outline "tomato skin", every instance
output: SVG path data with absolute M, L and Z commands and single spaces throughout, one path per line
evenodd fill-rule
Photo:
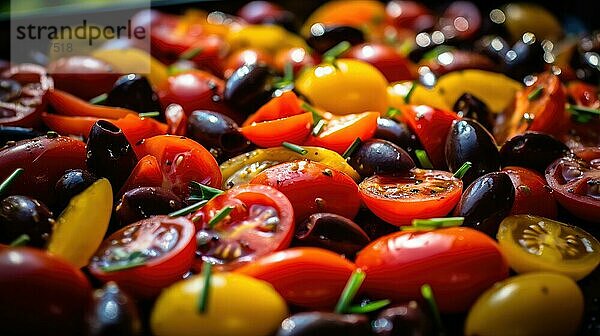
M 388 82 L 393 82 L 407 80 L 412 80 L 416 79 L 416 72 L 411 63 L 393 48 L 387 45 L 380 43 L 365 43 L 354 46 L 346 52 L 343 56 L 348 58 L 352 58 L 361 60 L 371 64 L 376 68 L 384 75 Z
M 534 171 L 526 168 L 509 166 L 501 169 L 507 173 L 513 183 L 515 190 L 515 197 L 512 208 L 510 212 L 511 215 L 527 214 L 551 218 L 557 218 L 557 207 L 553 192 L 541 175 Z
M 358 138 L 364 141 L 372 138 L 377 128 L 377 118 L 381 115 L 377 112 L 366 112 L 362 113 L 341 116 L 336 116 L 326 113 L 323 118 L 328 121 L 318 136 L 311 136 L 306 140 L 305 144 L 309 146 L 323 147 L 337 152 L 341 154 Z
M 302 221 L 314 213 L 323 212 L 334 213 L 347 218 L 355 218 L 360 206 L 360 198 L 357 185 L 350 177 L 343 173 L 329 168 L 325 165 L 317 162 L 303 160 L 301 161 L 287 162 L 268 168 L 253 178 L 249 183 L 268 185 L 282 192 L 292 203 L 297 222 Z M 328 175 L 327 169 L 331 172 L 331 176 Z
M 600 99 L 598 96 L 598 89 L 594 86 L 581 81 L 576 81 L 568 82 L 567 88 L 567 92 L 570 97 L 574 100 L 577 105 L 585 106 L 595 108 L 600 108 Z
M 298 75 L 304 68 L 313 66 L 317 64 L 320 60 L 318 56 L 310 54 L 308 50 L 302 47 L 295 47 L 288 49 L 282 49 L 277 52 L 274 59 L 275 67 L 278 71 L 283 73 L 285 68 L 286 64 L 291 63 L 294 75 Z
M 298 115 L 303 113 L 302 109 L 300 108 L 301 102 L 293 91 L 287 91 L 278 96 L 273 98 L 254 113 L 247 118 L 242 125 L 245 126 L 249 126 L 255 123 L 266 121 L 270 121 L 293 116 Z
M 139 160 L 132 172 L 124 184 L 118 195 L 122 195 L 128 191 L 138 187 L 149 187 L 162 185 L 163 177 L 160 167 L 160 165 L 155 157 L 151 155 L 146 155 Z
M 350 275 L 357 268 L 354 264 L 337 254 L 324 249 L 307 247 L 288 249 L 265 256 L 236 270 L 235 272 L 269 282 L 275 289 L 288 303 L 311 309 L 331 309 L 336 303 Z
M 387 298 L 399 302 L 421 299 L 420 286 L 426 283 L 432 286 L 440 312 L 462 312 L 467 310 L 480 294 L 496 282 L 508 277 L 508 265 L 494 240 L 480 232 L 469 228 L 453 227 L 429 231 L 402 231 L 385 236 L 373 242 L 358 253 L 355 265 L 364 270 L 367 275 L 363 285 L 366 293 L 374 298 L 381 299 Z
M 245 64 L 253 64 L 260 63 L 272 66 L 274 63 L 272 56 L 264 50 L 248 48 L 248 49 L 237 50 L 231 54 L 224 60 L 224 64 L 223 77 L 227 79 L 239 68 Z
M 299 143 L 303 143 L 310 133 L 313 122 L 313 118 L 312 113 L 308 112 L 302 114 L 274 120 L 261 122 L 242 127 L 240 128 L 240 132 L 250 141 L 260 147 L 274 147 L 279 146 L 284 142 Z
M 104 240 L 90 263 L 89 268 L 92 275 L 103 282 L 114 281 L 128 293 L 138 298 L 152 298 L 159 294 L 162 289 L 179 280 L 191 267 L 194 258 L 195 246 L 195 226 L 191 221 L 183 217 L 173 218 L 165 216 L 155 216 L 150 218 L 131 224 L 114 233 Z M 166 223 L 170 226 L 179 228 L 178 240 L 175 246 L 165 254 L 148 260 L 144 265 L 113 272 L 104 272 L 98 260 L 104 256 L 107 249 L 120 244 L 113 241 L 121 242 L 125 232 L 133 228 L 156 222 L 163 228 Z M 136 238 L 130 243 L 135 249 L 136 243 L 144 247 L 145 236 L 136 241 Z M 125 247 L 130 244 L 123 244 Z

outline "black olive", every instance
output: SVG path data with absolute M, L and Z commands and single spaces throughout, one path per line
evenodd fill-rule
M 572 56 L 570 64 L 573 68 L 578 79 L 585 81 L 596 86 L 600 80 L 600 68 L 598 65 L 598 59 L 600 59 L 600 31 L 596 31 L 581 38 L 578 42 L 576 51 Z
M 104 287 L 95 291 L 93 297 L 92 305 L 86 318 L 88 333 L 89 336 L 111 336 L 115 335 L 126 336 L 131 336 L 140 335 L 142 329 L 138 311 L 137 310 L 136 303 L 113 282 L 108 282 Z
M 454 215 L 464 217 L 464 226 L 471 227 L 483 232 L 492 237 L 496 236 L 500 222 L 510 213 L 514 202 L 515 194 L 515 190 L 509 175 L 504 172 L 493 172 L 480 177 L 473 182 L 464 192 L 459 202 Z
M 493 122 L 494 124 L 493 116 L 488 107 L 485 103 L 473 95 L 469 93 L 465 93 L 454 103 L 453 109 L 460 117 L 464 117 L 476 120 L 478 122 L 487 130 L 491 133 L 493 130 Z
M 43 247 L 46 243 L 52 231 L 54 223 L 52 212 L 43 204 L 36 200 L 26 196 L 13 195 L 5 198 L 0 203 L 0 243 L 9 244 L 20 236 L 24 234 L 28 235 L 30 239 L 29 245 L 37 247 Z
M 451 171 L 456 171 L 467 161 L 471 162 L 472 166 L 462 178 L 464 186 L 468 185 L 478 177 L 490 172 L 499 171 L 501 167 L 500 158 L 496 144 L 491 134 L 480 124 L 475 120 L 464 118 L 453 123 L 447 137 L 445 148 L 446 163 Z
M 503 167 L 510 166 L 518 166 L 533 169 L 543 174 L 548 166 L 557 159 L 562 157 L 569 153 L 569 148 L 563 143 L 552 136 L 547 134 L 529 131 L 523 134 L 517 135 L 504 143 L 500 150 L 500 156 Z
M 317 213 L 312 215 L 305 221 L 296 228 L 294 244 L 298 246 L 312 246 L 324 248 L 344 255 L 349 258 L 353 258 L 357 252 L 370 242 L 370 238 L 356 223 L 349 219 L 339 215 L 330 213 Z
M 488 57 L 498 64 L 503 64 L 507 53 L 510 49 L 508 42 L 500 36 L 494 35 L 487 35 L 475 42 L 474 47 L 474 51 L 478 52 Z
M 273 24 L 278 25 L 284 28 L 289 31 L 294 33 L 298 32 L 298 24 L 295 16 L 292 12 L 283 10 L 285 11 L 278 12 L 277 15 L 265 17 L 260 24 Z
M 138 112 L 152 112 L 156 111 L 162 113 L 162 108 L 161 108 L 158 96 L 153 90 L 147 78 L 137 74 L 130 74 L 119 77 L 108 94 L 106 105 L 125 108 Z
M 35 138 L 41 135 L 41 133 L 31 128 L 25 128 L 13 126 L 4 126 L 0 125 L 0 147 L 4 146 L 11 141 L 17 141 Z
M 9 102 L 20 97 L 22 88 L 21 84 L 17 81 L 9 79 L 0 79 L 0 102 Z
M 177 210 L 181 209 L 184 205 L 180 198 L 170 191 L 166 189 L 158 187 L 140 187 L 128 191 L 122 196 L 116 208 L 116 213 L 120 221 L 123 226 L 156 215 L 164 215 Z
M 57 207 L 60 211 L 67 206 L 70 199 L 79 194 L 94 183 L 97 179 L 93 174 L 86 170 L 79 169 L 67 170 L 64 175 L 58 180 L 55 186 L 55 189 L 57 201 Z
M 433 321 L 426 312 L 427 310 L 422 309 L 416 301 L 410 301 L 410 302 L 385 309 L 377 317 L 372 323 L 372 329 L 374 334 L 380 336 L 396 336 L 400 335 L 421 336 L 427 336 L 434 335 Z
M 335 25 L 327 25 L 320 23 L 315 23 L 310 28 L 310 34 L 307 39 L 307 44 L 317 52 L 321 54 L 332 48 L 341 42 L 346 41 L 353 45 L 364 43 L 365 41 L 364 33 L 359 29 L 351 26 Z
M 301 312 L 291 316 L 282 321 L 281 326 L 275 336 L 362 336 L 370 334 L 369 321 L 367 317 L 363 315 L 351 314 L 345 314 L 345 315 L 326 312 Z
M 545 68 L 546 63 L 552 63 L 553 58 L 547 58 L 551 55 L 548 55 L 541 41 L 532 33 L 525 33 L 520 40 L 516 42 L 511 49 L 505 55 L 505 72 L 508 76 L 520 81 L 526 76 L 532 74 L 542 72 Z
M 401 122 L 398 122 L 392 119 L 379 117 L 377 121 L 377 129 L 374 138 L 386 140 L 398 145 L 408 153 L 414 161 L 418 159 L 415 153 L 415 150 L 424 148 L 417 137 L 407 125 Z
M 260 107 L 270 100 L 274 91 L 273 82 L 273 74 L 269 67 L 263 64 L 257 63 L 243 65 L 235 71 L 227 80 L 223 94 L 225 102 L 235 109 L 246 114 L 250 114 L 256 111 Z
M 361 144 L 358 149 L 353 152 L 347 162 L 363 177 L 368 177 L 377 174 L 392 174 L 405 172 L 415 167 L 415 163 L 406 151 L 397 145 L 387 140 L 375 139 L 369 139 Z
M 239 130 L 237 123 L 230 118 L 220 113 L 211 111 L 195 111 L 188 117 L 187 136 L 196 141 L 205 147 L 216 157 L 218 161 L 222 161 L 247 151 L 250 145 L 250 143 Z
M 368 235 L 371 240 L 375 240 L 381 237 L 389 234 L 398 231 L 398 227 L 390 224 L 384 221 L 374 214 L 366 207 L 361 207 L 359 211 L 354 220 L 364 231 Z
M 88 169 L 98 177 L 106 177 L 110 182 L 114 193 L 118 192 L 126 180 L 137 163 L 137 159 L 132 147 L 120 128 L 109 122 L 104 120 L 99 120 L 93 126 L 90 132 L 86 147 L 86 162 Z

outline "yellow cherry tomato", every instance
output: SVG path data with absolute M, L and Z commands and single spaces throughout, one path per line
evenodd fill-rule
M 151 84 L 156 87 L 166 80 L 168 76 L 168 71 L 166 66 L 146 52 L 142 50 L 134 48 L 127 49 L 100 49 L 95 51 L 90 55 L 112 65 L 118 73 L 137 73 L 146 75 Z
M 539 272 L 515 276 L 498 283 L 481 295 L 471 309 L 466 320 L 465 329 L 465 336 L 495 336 L 499 335 L 508 336 L 514 335 L 527 336 L 538 336 L 557 335 L 566 336 L 575 334 L 581 321 L 583 310 L 583 294 L 574 280 L 563 275 L 554 273 Z
M 158 298 L 151 315 L 151 328 L 155 336 L 223 336 L 239 335 L 250 336 L 263 336 L 272 335 L 287 316 L 287 307 L 285 301 L 268 283 L 245 275 L 232 273 L 215 273 L 210 279 L 210 285 L 206 309 L 203 313 L 199 313 L 199 306 L 200 294 L 204 286 L 204 275 L 198 275 L 178 282 L 164 290 Z
M 527 215 L 518 215 L 508 217 L 501 222 L 497 236 L 497 240 L 511 267 L 519 273 L 539 271 L 550 271 L 560 273 L 577 280 L 581 279 L 593 271 L 600 262 L 600 244 L 596 238 L 580 228 L 545 218 Z
M 372 65 L 359 60 L 349 59 L 337 59 L 334 64 L 324 63 L 302 72 L 296 80 L 296 88 L 310 100 L 314 105 L 337 115 L 355 114 L 369 111 L 373 112 L 386 113 L 388 106 L 387 87 L 388 83 L 384 76 Z
M 98 180 L 82 192 L 71 199 L 67 207 L 61 214 L 57 220 L 48 245 L 49 252 L 71 262 L 78 267 L 82 267 L 88 264 L 89 260 L 100 246 L 108 227 L 112 211 L 113 200 L 112 193 L 112 188 L 108 180 L 103 178 Z
M 452 106 L 449 106 L 445 99 L 438 91 L 424 87 L 423 85 L 410 81 L 405 81 L 403 82 L 399 82 L 391 83 L 388 87 L 388 100 L 389 106 L 399 109 L 401 105 L 407 105 L 406 98 L 408 94 L 408 104 L 415 105 L 425 105 L 444 110 L 452 110 Z
M 538 39 L 548 39 L 552 41 L 556 41 L 561 37 L 562 33 L 561 25 L 554 15 L 543 7 L 539 5 L 531 3 L 512 3 L 505 6 L 502 11 L 495 11 L 490 16 L 496 20 L 500 20 L 504 19 L 504 24 L 514 41 L 519 40 L 524 33 L 529 32 L 534 33 Z
M 232 50 L 237 50 L 250 48 L 262 50 L 270 53 L 274 55 L 278 50 L 297 47 L 307 49 L 308 48 L 304 40 L 300 37 L 292 33 L 277 25 L 249 25 L 239 27 L 235 29 L 231 29 L 227 35 L 226 40 L 229 44 Z

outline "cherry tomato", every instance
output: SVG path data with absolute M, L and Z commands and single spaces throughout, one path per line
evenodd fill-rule
M 386 16 L 393 24 L 397 28 L 409 29 L 416 32 L 431 28 L 434 24 L 434 18 L 429 9 L 422 4 L 415 1 L 394 0 L 387 3 L 386 8 Z
M 137 143 L 134 147 L 137 156 L 142 158 L 147 155 L 154 156 L 159 164 L 163 177 L 161 185 L 145 185 L 148 186 L 157 186 L 169 189 L 179 196 L 185 196 L 189 194 L 188 186 L 190 181 L 194 181 L 214 187 L 220 187 L 222 178 L 220 170 L 215 159 L 203 146 L 192 140 L 184 137 L 168 135 L 161 135 L 145 139 Z
M 420 287 L 424 284 L 428 284 L 432 287 L 440 312 L 465 312 L 477 298 L 482 293 L 496 282 L 508 277 L 508 265 L 495 241 L 481 232 L 469 228 L 453 227 L 429 231 L 402 231 L 385 236 L 373 242 L 357 254 L 356 265 L 365 271 L 367 276 L 364 285 L 366 293 L 374 298 L 387 299 L 400 302 L 421 299 Z
M 456 37 L 464 40 L 472 37 L 477 33 L 481 26 L 482 22 L 482 17 L 480 12 L 476 5 L 468 1 L 453 1 L 446 9 L 439 20 L 436 26 L 438 30 L 443 32 L 446 38 L 450 39 Z
M 366 206 L 377 216 L 387 222 L 397 226 L 410 225 L 413 219 L 421 219 L 441 217 L 446 216 L 456 205 L 460 199 L 463 186 L 462 181 L 452 176 L 452 174 L 444 171 L 418 169 L 414 168 L 405 175 L 392 176 L 376 175 L 365 179 L 359 186 L 360 194 Z
M 324 249 L 308 247 L 301 247 L 283 250 L 263 257 L 236 270 L 235 272 L 269 282 L 275 289 L 288 303 L 308 308 L 319 309 L 332 308 L 336 303 L 349 277 L 356 268 L 354 264 L 335 253 Z
M 336 116 L 329 113 L 324 113 L 325 124 L 318 135 L 308 137 L 305 143 L 310 146 L 323 147 L 337 152 L 343 154 L 348 147 L 354 142 L 357 137 L 365 141 L 373 137 L 377 128 L 377 120 L 379 116 L 379 112 L 364 112 L 364 113 Z
M 223 77 L 228 78 L 239 68 L 245 64 L 255 64 L 260 63 L 265 64 L 270 66 L 274 64 L 273 58 L 270 54 L 265 51 L 258 49 L 249 49 L 244 49 L 238 50 L 229 55 L 224 61 Z
M 268 168 L 254 177 L 249 183 L 268 185 L 282 192 L 290 201 L 294 208 L 294 212 L 297 222 L 303 221 L 312 214 L 320 212 L 334 213 L 347 218 L 354 218 L 360 206 L 360 199 L 356 183 L 348 176 L 321 163 L 304 160 L 284 163 Z
M 574 100 L 577 105 L 585 106 L 595 108 L 600 108 L 600 99 L 598 95 L 598 89 L 594 86 L 581 81 L 573 81 L 567 84 L 567 92 L 570 98 Z
M 221 269 L 233 269 L 269 253 L 288 247 L 293 236 L 294 228 L 294 210 L 291 203 L 284 194 L 271 187 L 255 185 L 246 185 L 232 188 L 212 199 L 191 217 L 198 229 L 197 238 L 197 250 L 196 254 L 200 257 L 194 268 L 199 269 L 202 262 L 207 261 L 220 266 Z M 227 216 L 216 223 L 212 223 L 216 216 L 227 207 L 234 207 Z
M 548 185 L 553 189 L 556 200 L 570 212 L 579 217 L 594 222 L 600 222 L 600 147 L 583 148 L 575 152 L 575 155 L 569 155 L 557 160 L 548 167 L 545 174 Z
M 109 92 L 118 78 L 122 75 L 118 72 L 108 63 L 90 56 L 72 56 L 70 57 L 64 57 L 50 63 L 47 67 L 47 71 L 51 74 L 57 89 L 63 90 L 83 99 L 89 100 L 101 94 Z
M 298 115 L 303 113 L 302 109 L 300 108 L 301 102 L 293 91 L 285 91 L 279 96 L 273 98 L 254 113 L 247 118 L 243 124 L 243 126 L 249 126 L 255 123 L 266 121 L 270 121 L 293 116 Z
M 551 218 L 556 218 L 557 214 L 557 208 L 552 189 L 547 185 L 545 180 L 535 171 L 520 167 L 506 167 L 502 169 L 504 170 L 512 180 L 515 191 L 515 196 L 513 206 L 510 212 L 511 215 L 527 214 Z
M 292 65 L 293 73 L 296 75 L 300 73 L 304 68 L 311 67 L 315 65 L 319 62 L 318 56 L 312 55 L 307 49 L 300 47 L 294 47 L 287 49 L 282 49 L 277 52 L 274 59 L 274 66 L 279 72 L 283 73 L 286 65 L 288 63 Z
M 416 72 L 409 60 L 408 60 L 400 54 L 393 48 L 387 45 L 380 43 L 365 43 L 354 46 L 342 55 L 348 58 L 358 59 L 369 63 L 379 70 L 385 77 L 390 82 L 416 79 Z
M 311 131 L 313 123 L 313 117 L 311 112 L 301 114 L 274 120 L 260 122 L 241 127 L 240 132 L 250 141 L 260 147 L 272 147 L 279 146 L 284 142 L 299 143 L 303 143 Z
M 155 216 L 150 218 L 131 224 L 114 233 L 105 239 L 90 262 L 89 269 L 93 276 L 104 282 L 115 281 L 128 293 L 140 298 L 145 298 L 157 296 L 163 288 L 179 280 L 190 268 L 194 259 L 195 243 L 195 226 L 191 221 L 183 217 L 173 218 L 165 216 Z

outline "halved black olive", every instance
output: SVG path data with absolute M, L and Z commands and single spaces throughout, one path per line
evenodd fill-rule
M 406 151 L 397 145 L 387 140 L 375 139 L 369 139 L 361 144 L 358 149 L 353 152 L 348 161 L 349 164 L 363 177 L 368 177 L 377 174 L 392 174 L 405 172 L 415 167 L 415 163 Z
M 471 227 L 487 234 L 492 237 L 496 236 L 500 222 L 509 214 L 514 202 L 515 196 L 515 190 L 509 175 L 504 172 L 493 172 L 480 177 L 473 182 L 464 192 L 455 210 L 455 215 L 464 217 L 464 226 Z
M 20 236 L 24 234 L 28 235 L 30 239 L 29 245 L 39 247 L 43 247 L 46 243 L 52 231 L 54 221 L 52 212 L 42 203 L 34 199 L 24 196 L 15 195 L 4 198 L 0 203 L 0 243 L 9 244 Z
M 365 42 L 364 33 L 359 29 L 351 26 L 335 25 L 327 25 L 320 23 L 314 23 L 310 29 L 310 34 L 307 39 L 308 45 L 316 51 L 321 54 L 332 48 L 341 42 L 346 41 L 353 45 L 359 44 Z
M 563 143 L 550 135 L 543 133 L 529 131 L 523 134 L 517 135 L 504 143 L 500 150 L 500 154 L 501 162 L 503 167 L 510 166 L 518 166 L 532 169 L 544 174 L 546 168 L 557 159 L 564 156 L 569 152 L 569 148 Z
M 482 101 L 473 95 L 469 93 L 465 93 L 454 103 L 453 109 L 460 117 L 464 117 L 469 118 L 475 120 L 481 124 L 484 128 L 490 132 L 494 131 L 493 130 L 493 119 L 492 114 L 486 104 Z
M 116 213 L 120 221 L 122 226 L 156 215 L 164 215 L 177 210 L 181 209 L 184 205 L 180 198 L 170 191 L 166 189 L 158 187 L 140 187 L 128 191 L 122 196 L 116 208 Z
M 55 186 L 55 189 L 57 201 L 57 209 L 62 210 L 67 206 L 70 199 L 79 194 L 94 183 L 98 178 L 87 170 L 77 169 L 66 171 L 64 175 L 58 180 Z
M 294 239 L 294 244 L 298 246 L 312 246 L 324 248 L 344 255 L 350 258 L 354 257 L 356 253 L 370 242 L 370 238 L 356 223 L 349 219 L 339 215 L 330 213 L 317 213 L 312 215 L 304 222 L 297 227 Z
M 363 315 L 353 314 L 338 314 L 326 312 L 301 312 L 293 315 L 287 318 L 282 322 L 280 327 L 275 336 L 362 336 L 370 334 L 369 321 L 367 317 Z
M 415 134 L 410 129 L 406 124 L 387 118 L 380 117 L 377 121 L 377 129 L 374 138 L 386 140 L 391 142 L 397 145 L 406 151 L 411 157 L 413 161 L 418 159 L 414 151 L 418 149 L 423 149 L 422 145 Z
M 250 114 L 256 111 L 260 107 L 270 100 L 274 91 L 273 82 L 274 77 L 270 68 L 264 64 L 256 63 L 251 64 L 244 64 L 234 72 L 227 80 L 223 95 L 226 103 L 235 109 L 246 114 Z
M 128 74 L 118 78 L 113 87 L 109 93 L 106 101 L 106 105 L 125 108 L 138 112 L 152 112 L 156 111 L 162 114 L 162 109 L 157 95 L 153 90 L 147 78 L 138 74 Z
M 113 282 L 108 282 L 104 287 L 95 291 L 94 294 L 91 308 L 86 319 L 88 332 L 88 336 L 111 336 L 115 335 L 126 336 L 131 336 L 140 335 L 142 330 L 141 323 L 135 302 Z
M 426 312 L 416 301 L 411 301 L 406 303 L 394 306 L 383 310 L 372 323 L 372 329 L 374 334 L 380 336 L 396 336 L 400 335 L 423 336 L 427 336 L 434 335 L 433 321 Z
M 37 137 L 41 135 L 41 133 L 31 128 L 27 128 L 12 126 L 6 126 L 0 125 L 0 147 L 5 146 L 8 142 L 13 141 L 18 141 L 27 139 L 31 139 Z

